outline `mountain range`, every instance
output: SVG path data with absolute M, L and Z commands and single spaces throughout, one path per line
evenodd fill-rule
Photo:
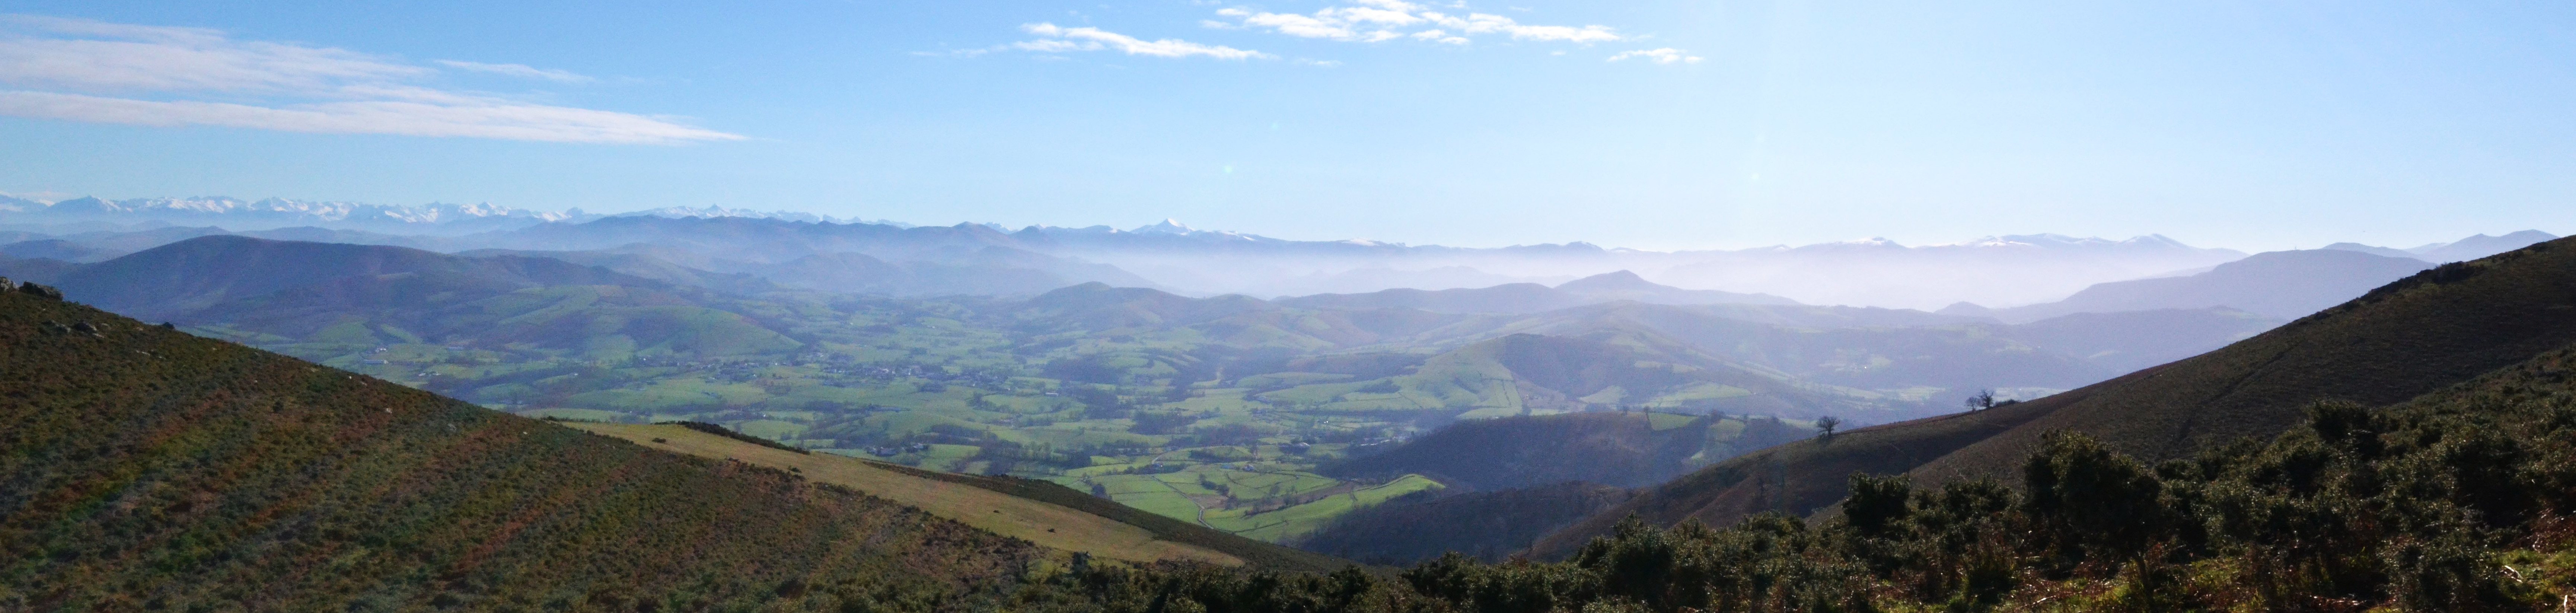
M 2353 250 L 2324 249 L 2260 253 L 2187 276 L 2172 276 L 2095 284 L 2057 302 L 1992 310 L 1972 303 L 1957 303 L 1938 311 L 1944 314 L 1988 317 L 2019 323 L 2078 313 L 2101 313 L 2158 309 L 2233 308 L 2283 320 L 2295 319 L 2348 300 L 2373 288 L 2435 266 L 2420 259 L 2387 257 Z
M 991 224 L 920 227 L 880 220 L 868 222 L 781 211 L 679 207 L 612 215 L 443 204 L 400 206 L 276 199 L 146 198 L 113 201 L 85 198 L 49 203 L 13 199 L 0 205 L 0 255 L 79 262 L 98 261 L 195 235 L 236 233 L 265 238 L 405 246 L 449 253 L 491 249 L 558 252 L 654 250 L 664 259 L 712 272 L 755 274 L 791 286 L 825 290 L 920 295 L 954 292 L 1028 296 L 1052 287 L 1030 287 L 1035 282 L 1070 284 L 1094 280 L 1202 296 L 1235 293 L 1265 297 L 1481 288 L 1518 283 L 1549 285 L 1622 270 L 1663 286 L 1742 297 L 1652 298 L 1663 301 L 1738 299 L 1929 309 L 1960 302 L 1988 305 L 2028 305 L 2060 300 L 2091 285 L 2195 271 L 2245 257 L 2240 251 L 2194 247 L 2158 235 L 2115 240 L 2041 234 L 2000 236 L 1952 244 L 1908 246 L 1880 239 L 1792 247 L 1656 252 L 1575 243 L 1488 248 L 1421 246 L 1365 240 L 1303 241 L 1191 228 L 1172 220 L 1137 228 L 1029 226 L 1015 231 Z M 2549 238 L 2545 233 L 2526 231 L 2417 247 L 2403 257 L 2460 260 Z M 891 267 L 861 278 L 843 278 L 788 264 L 805 257 L 843 258 L 862 253 Z M 925 276 L 994 275 L 1001 280 L 928 280 Z M 2341 244 L 2333 248 L 2393 255 L 2401 251 Z
M 1778 376 L 1863 390 L 1930 389 L 1930 397 L 1904 391 L 1902 403 L 1930 407 L 1978 388 L 2007 388 L 2007 397 L 2065 389 L 2205 351 L 2314 311 L 2427 265 L 2342 249 L 2263 253 L 2192 275 L 2099 284 L 2058 303 L 1999 309 L 1957 304 L 1939 313 L 1891 309 L 1807 306 L 1774 296 L 1673 288 L 1620 270 L 1549 286 L 1529 284 L 1427 291 L 1406 289 L 1261 300 L 1238 296 L 1207 303 L 1235 305 L 1224 316 L 1174 322 L 1157 308 L 1060 315 L 1055 321 L 1097 321 L 1094 331 L 1129 325 L 1184 326 L 1236 338 L 1253 329 L 1297 332 L 1321 346 L 1454 349 L 1513 332 L 1599 338 L 1643 346 L 1675 346 Z M 0 261 L 0 274 L 63 285 L 75 297 L 149 318 L 174 319 L 221 304 L 330 280 L 338 286 L 222 310 L 224 320 L 288 322 L 261 312 L 290 305 L 365 317 L 397 296 L 426 296 L 448 287 L 447 296 L 493 296 L 525 288 L 604 284 L 666 294 L 675 289 L 745 297 L 785 291 L 854 291 L 894 296 L 1029 295 L 1081 281 L 1133 287 L 1147 283 L 1115 267 L 1018 250 L 1019 239 L 978 225 L 912 228 L 789 223 L 755 219 L 670 219 L 639 217 L 540 228 L 618 244 L 604 249 L 565 251 L 485 249 L 461 258 L 400 248 L 300 247 L 272 254 L 287 243 L 174 228 L 115 237 L 137 243 L 185 235 L 203 236 L 107 262 L 75 266 L 44 258 Z M 1513 407 L 1560 406 L 1602 391 L 1585 388 L 1514 397 Z M 763 244 L 766 251 L 726 252 L 740 260 L 703 255 L 721 246 Z M 1625 397 L 1650 398 L 1682 392 L 1644 390 L 1623 388 Z M 1335 325 L 1293 324 L 1282 317 L 1325 317 Z M 1813 417 L 1832 402 L 1785 414 Z M 833 249 L 870 248 L 895 260 Z M 1185 305 L 1202 301 L 1146 290 Z
M 2418 259 L 2435 263 L 2443 263 L 2471 260 L 2509 251 L 2525 246 L 2558 238 L 2557 236 L 2535 230 L 2524 230 L 2500 236 L 2476 235 L 2456 241 L 2428 244 L 2406 249 L 2373 246 L 2348 242 L 2331 244 L 2322 249 L 2356 251 L 2389 257 Z

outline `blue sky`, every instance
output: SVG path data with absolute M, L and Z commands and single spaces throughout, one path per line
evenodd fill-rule
M 711 204 L 909 221 L 1137 226 L 1171 216 L 1197 226 L 1309 239 L 1354 238 L 1477 246 L 1573 241 L 1659 249 L 1751 246 L 1884 236 L 1911 244 L 2034 231 L 2119 237 L 2157 232 L 2196 244 L 2267 250 L 2350 240 L 2401 246 L 2530 228 L 2576 233 L 2576 7 L 2561 3 L 2254 3 L 1350 2 L 1031 2 L 439 3 L 104 2 L 11 2 L 0 40 L 0 192 L 61 196 L 219 195 L 414 203 L 434 200 L 604 211 Z

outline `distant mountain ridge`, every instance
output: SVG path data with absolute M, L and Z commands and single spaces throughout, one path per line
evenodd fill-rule
M 2478 234 L 2457 241 L 2428 244 L 2406 249 L 2400 249 L 2349 242 L 2334 243 L 2321 249 L 2356 251 L 2389 257 L 2412 258 L 2434 263 L 2443 263 L 2472 260 L 2559 238 L 2554 235 L 2536 230 L 2523 230 L 2499 236 Z
M 467 283 L 513 287 L 598 284 L 656 286 L 656 282 L 549 258 L 517 257 L 467 258 L 397 247 L 280 241 L 222 235 L 195 238 L 72 270 L 56 280 L 69 298 L 145 319 L 163 319 L 222 303 L 291 289 L 316 286 L 349 277 L 400 274 L 454 275 Z
M 1202 230 L 1171 219 L 1130 229 L 1032 225 L 1014 230 L 986 222 L 920 227 L 884 220 L 865 222 L 816 214 L 713 206 L 663 208 L 609 215 L 577 211 L 545 212 L 486 205 L 395 206 L 277 199 L 149 198 L 114 201 L 84 198 L 48 204 L 20 199 L 0 202 L 0 226 L 47 235 L 0 236 L 0 241 L 60 239 L 95 251 L 92 261 L 145 248 L 142 239 L 105 235 L 161 226 L 203 227 L 244 234 L 295 229 L 300 235 L 268 237 L 398 245 L 449 252 L 482 249 L 577 251 L 618 249 L 637 244 L 685 250 L 701 257 L 776 265 L 809 256 L 858 253 L 896 265 L 917 261 L 951 264 L 989 246 L 1115 268 L 1125 275 L 1071 275 L 1041 266 L 1068 284 L 1091 280 L 1163 288 L 1190 295 L 1296 296 L 1370 293 L 1390 289 L 1437 291 L 1525 282 L 1547 284 L 1623 270 L 1668 289 L 1771 296 L 1803 303 L 1931 309 L 1956 302 L 2030 304 L 2060 299 L 2092 285 L 2206 268 L 2246 257 L 2242 251 L 2190 246 L 2160 234 L 2114 239 L 2042 234 L 1998 235 L 1962 242 L 1909 246 L 1882 238 L 1798 246 L 1669 251 L 1612 248 L 1584 242 L 1473 248 L 1359 239 L 1291 240 L 1239 232 Z M 2437 261 L 2500 251 L 2549 236 L 2526 231 L 2418 247 L 2409 256 Z M 1025 283 L 944 283 L 968 291 L 1030 292 Z M 1645 300 L 1698 303 L 1712 299 L 1669 295 Z M 1023 266 L 965 273 L 1023 275 Z M 848 291 L 789 279 L 772 280 L 830 291 Z M 719 272 L 758 272 L 687 264 Z M 2391 256 L 2363 245 L 2338 245 Z
M 2422 260 L 2381 256 L 2357 250 L 2322 249 L 2260 253 L 2189 276 L 2152 278 L 2096 284 L 2057 302 L 1992 310 L 1972 303 L 1955 304 L 1938 311 L 1943 314 L 1993 317 L 2013 324 L 2079 313 L 2102 313 L 2164 309 L 2233 308 L 2287 321 L 2355 298 L 2373 288 L 2435 266 Z
M 1384 308 L 1407 308 L 1450 313 L 1535 313 L 1582 305 L 1623 300 L 1659 304 L 1691 305 L 1704 304 L 1800 305 L 1796 301 L 1765 294 L 1747 294 L 1709 290 L 1688 290 L 1652 283 L 1625 269 L 1570 281 L 1551 288 L 1526 282 L 1471 289 L 1423 290 L 1404 288 L 1361 294 L 1325 294 L 1277 299 L 1278 304 L 1300 308 L 1326 308 L 1350 310 Z

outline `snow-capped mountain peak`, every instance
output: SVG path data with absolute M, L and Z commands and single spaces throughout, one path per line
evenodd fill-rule
M 1168 234 L 1187 235 L 1198 231 L 1174 219 L 1167 218 L 1161 222 L 1136 228 L 1130 232 L 1145 234 Z

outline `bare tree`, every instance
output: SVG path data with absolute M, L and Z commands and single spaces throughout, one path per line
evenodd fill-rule
M 1821 417 L 1814 422 L 1819 431 L 1818 439 L 1823 442 L 1830 442 L 1842 421 L 1837 417 L 1828 415 Z
M 1969 411 L 1980 411 L 1993 408 L 1996 404 L 1993 389 L 1983 389 L 1976 394 L 1969 396 L 1964 403 Z

